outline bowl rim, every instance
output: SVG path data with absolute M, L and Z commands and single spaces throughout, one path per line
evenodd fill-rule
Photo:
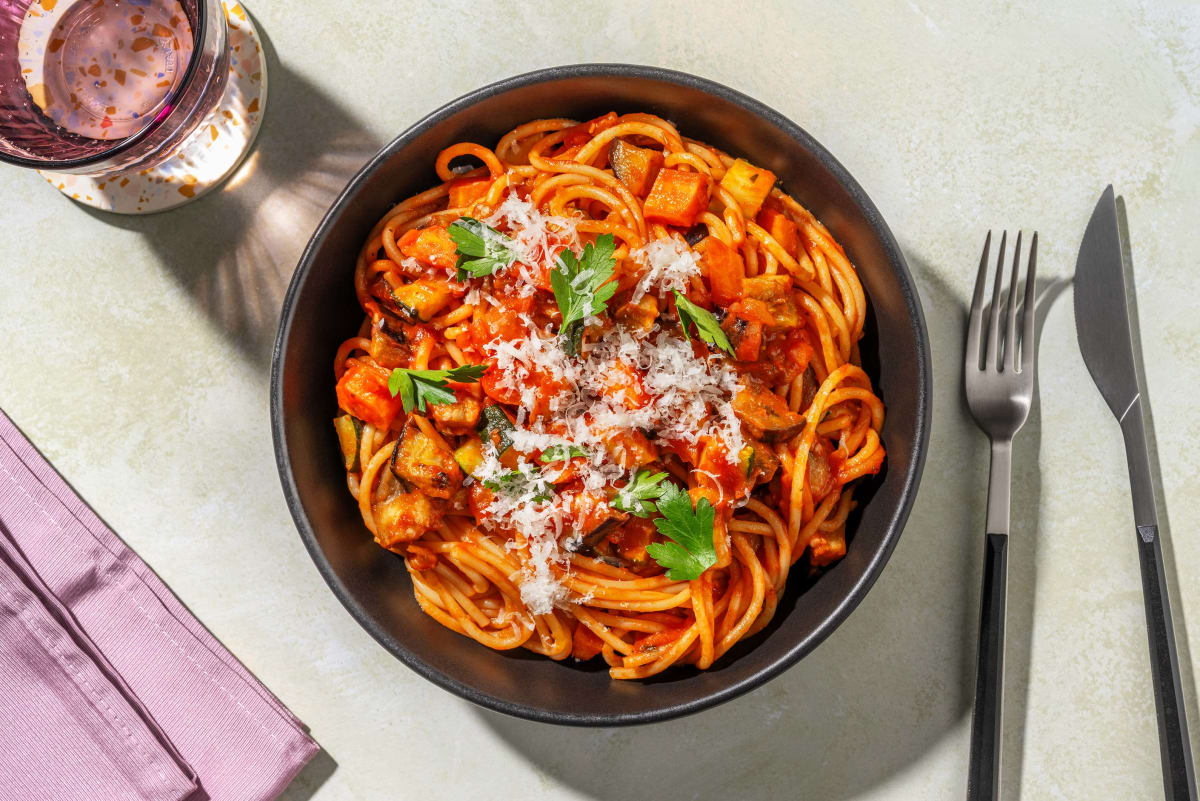
M 318 224 L 300 258 L 285 297 L 273 350 L 270 383 L 270 414 L 276 462 L 288 508 L 302 540 L 317 569 L 346 610 L 382 646 L 413 671 L 442 688 L 487 709 L 533 721 L 576 726 L 617 726 L 658 722 L 705 710 L 761 686 L 797 663 L 837 629 L 866 596 L 892 554 L 915 500 L 928 446 L 932 400 L 931 355 L 926 323 L 918 291 L 902 252 L 888 225 L 865 191 L 835 157 L 800 126 L 772 108 L 732 88 L 692 74 L 653 66 L 621 63 L 587 63 L 544 68 L 502 79 L 466 93 L 419 119 L 378 151 L 347 183 Z M 849 592 L 815 629 L 760 670 L 701 697 L 658 708 L 616 715 L 563 713 L 498 698 L 454 678 L 423 660 L 382 628 L 353 597 L 326 559 L 304 510 L 294 478 L 283 419 L 282 364 L 294 319 L 296 299 L 314 265 L 312 260 L 347 203 L 368 177 L 428 128 L 482 100 L 513 90 L 561 78 L 600 77 L 649 79 L 699 90 L 737 105 L 775 125 L 817 158 L 862 209 L 873 232 L 877 235 L 897 275 L 917 352 L 917 411 L 913 456 L 902 479 L 900 502 L 889 519 L 880 545 Z

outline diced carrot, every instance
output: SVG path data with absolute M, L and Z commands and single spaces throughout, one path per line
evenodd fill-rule
M 799 241 L 798 226 L 781 212 L 773 208 L 765 207 L 758 213 L 757 220 L 758 224 L 772 236 L 788 254 L 794 257 L 798 256 Z
M 811 564 L 815 567 L 821 567 L 832 563 L 842 558 L 846 552 L 846 544 L 844 533 L 827 533 L 819 531 L 812 538 L 809 543 Z
M 776 175 L 770 171 L 757 167 L 742 159 L 738 159 L 728 168 L 719 185 L 728 191 L 737 201 L 745 217 L 753 219 L 775 183 Z
M 660 151 L 634 146 L 620 139 L 614 139 L 610 146 L 609 159 L 616 177 L 637 197 L 645 197 L 650 190 L 664 162 L 664 157 Z
M 699 253 L 702 272 L 708 280 L 712 302 L 720 307 L 728 307 L 739 300 L 743 293 L 744 263 L 740 254 L 716 237 L 707 236 L 696 245 L 695 250 Z
M 770 325 L 775 321 L 766 302 L 753 298 L 744 298 L 728 308 L 729 313 L 752 322 L 756 322 L 766 325 Z
M 609 112 L 601 116 L 566 129 L 563 142 L 565 147 L 569 148 L 581 146 L 591 139 L 598 133 L 616 124 L 618 117 L 615 112 Z
M 404 407 L 400 396 L 392 397 L 387 385 L 389 372 L 364 362 L 356 361 L 351 364 L 338 382 L 336 392 L 340 408 L 377 428 L 387 429 Z
M 593 658 L 600 653 L 603 647 L 603 641 L 584 625 L 580 624 L 576 627 L 573 637 L 572 655 L 576 660 L 585 661 Z
M 643 213 L 647 221 L 686 228 L 691 227 L 708 206 L 711 188 L 709 176 L 701 173 L 664 168 L 659 171 L 649 195 L 644 202 Z
M 651 399 L 644 386 L 641 372 L 629 364 L 623 361 L 615 361 L 602 377 L 605 396 L 617 401 L 632 411 L 647 406 Z
M 486 195 L 493 182 L 490 176 L 480 176 L 482 177 L 456 179 L 449 184 L 449 191 L 448 204 L 449 208 L 463 208 L 469 206 Z
M 427 265 L 441 268 L 447 270 L 452 270 L 457 262 L 456 245 L 449 235 L 446 226 L 432 226 L 422 229 L 414 229 L 405 233 L 396 244 L 404 255 L 415 259 Z

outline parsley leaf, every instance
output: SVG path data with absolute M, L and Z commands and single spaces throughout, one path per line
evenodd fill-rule
M 539 459 L 540 463 L 548 463 L 562 461 L 567 461 L 573 458 L 580 457 L 587 457 L 588 453 L 585 449 L 572 445 L 553 445 L 543 451 Z
M 672 541 L 667 543 L 652 543 L 646 547 L 647 552 L 660 566 L 668 568 L 667 577 L 673 581 L 689 581 L 697 578 L 708 568 L 716 563 L 716 555 L 713 541 L 715 512 L 710 502 L 702 497 L 694 509 L 689 494 L 668 482 L 655 506 L 663 516 L 653 521 L 659 532 Z
M 456 279 L 462 283 L 468 276 L 481 277 L 493 274 L 498 269 L 509 266 L 516 260 L 516 255 L 509 246 L 513 242 L 510 238 L 472 217 L 461 217 L 448 227 L 448 235 L 455 243 L 458 256 Z
M 427 404 L 448 404 L 456 402 L 456 396 L 453 390 L 446 385 L 449 380 L 461 383 L 475 383 L 484 374 L 487 365 L 463 365 L 450 370 L 414 370 L 402 368 L 394 368 L 388 379 L 388 388 L 393 398 L 399 395 L 402 399 L 404 411 L 409 414 L 415 409 L 421 413 L 425 413 Z
M 662 484 L 667 475 L 664 471 L 654 474 L 645 469 L 637 471 L 633 479 L 620 490 L 610 503 L 612 507 L 632 514 L 638 517 L 649 518 L 656 508 L 652 501 L 661 497 L 666 489 Z
M 680 291 L 674 290 L 676 306 L 685 338 L 690 341 L 688 330 L 689 324 L 694 324 L 698 336 L 703 342 L 715 345 L 732 355 L 734 351 L 724 331 L 712 313 L 698 306 L 689 300 Z
M 586 244 L 580 258 L 567 248 L 558 255 L 550 272 L 550 280 L 553 292 L 562 316 L 560 327 L 564 348 L 568 355 L 577 355 L 582 339 L 583 321 L 587 316 L 601 313 L 616 290 L 616 281 L 610 281 L 616 263 L 614 258 L 615 240 L 611 233 L 597 237 L 595 244 Z
M 548 501 L 553 497 L 550 488 L 532 480 L 528 475 L 519 471 L 509 471 L 494 478 L 483 481 L 483 485 L 489 489 L 503 494 L 521 496 L 526 502 L 537 503 Z M 523 497 L 531 489 L 535 489 L 535 494 L 527 498 Z

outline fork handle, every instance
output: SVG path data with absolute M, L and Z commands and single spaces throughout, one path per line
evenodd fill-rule
M 967 792 L 968 801 L 994 801 L 998 799 L 1004 662 L 1005 617 L 1007 584 L 1007 534 L 989 533 L 986 539 L 986 551 L 981 600 L 981 616 Z
M 1157 525 L 1137 526 L 1137 543 L 1141 572 L 1149 643 L 1154 694 L 1157 709 L 1158 729 L 1165 793 L 1167 801 L 1197 801 L 1197 788 L 1188 735 L 1185 708 L 1168 596 L 1159 534 Z

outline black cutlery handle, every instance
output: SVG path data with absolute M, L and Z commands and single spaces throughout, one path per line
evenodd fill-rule
M 1007 580 L 1007 555 L 1008 535 L 989 533 L 986 540 L 986 551 L 981 602 L 981 611 L 974 709 L 972 725 L 967 795 L 968 801 L 994 801 L 998 798 L 1004 663 L 1004 647 Z
M 1137 540 L 1143 588 L 1152 673 L 1165 792 L 1168 801 L 1197 801 L 1197 790 L 1186 721 L 1186 715 L 1166 582 L 1158 526 L 1137 526 Z

